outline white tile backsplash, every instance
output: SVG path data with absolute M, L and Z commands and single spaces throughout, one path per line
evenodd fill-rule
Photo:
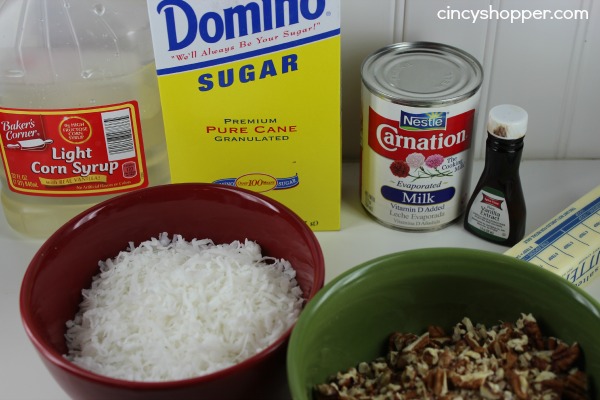
M 485 121 L 488 109 L 497 104 L 510 103 L 519 105 L 528 111 L 530 119 L 524 154 L 527 159 L 600 158 L 600 133 L 596 119 L 600 111 L 600 3 L 589 0 L 380 0 L 343 0 L 342 5 L 342 39 L 343 153 L 345 159 L 358 159 L 360 126 L 360 65 L 365 57 L 382 46 L 401 41 L 430 41 L 446 43 L 463 49 L 474 55 L 483 65 L 485 74 L 474 146 L 476 159 L 484 156 Z M 439 10 L 489 10 L 489 6 L 496 10 L 535 10 L 566 11 L 583 10 L 588 12 L 588 19 L 572 20 L 545 19 L 516 22 L 500 19 L 480 20 L 474 23 L 468 20 L 441 20 L 438 15 Z

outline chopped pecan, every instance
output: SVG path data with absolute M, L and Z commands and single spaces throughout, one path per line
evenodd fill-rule
M 430 342 L 429 338 L 429 334 L 430 333 L 426 332 L 413 341 L 402 349 L 403 352 L 417 352 L 423 349 L 427 346 L 428 346 Z
M 384 387 L 388 385 L 392 380 L 392 371 L 388 369 L 387 369 L 382 373 L 376 377 L 376 385 L 379 387 Z
M 409 344 L 416 340 L 419 337 L 416 335 L 411 333 L 407 334 L 406 333 L 394 332 L 389 338 L 389 343 L 388 348 L 391 350 L 400 351 L 404 348 Z
M 438 364 L 439 360 L 439 355 L 441 351 L 440 349 L 434 348 L 426 348 L 422 353 L 422 358 L 425 363 L 429 366 L 434 366 Z
M 516 366 L 518 360 L 518 356 L 512 351 L 509 350 L 505 355 L 505 371 L 508 370 L 513 370 Z
M 507 351 L 506 345 L 504 341 L 503 342 L 500 338 L 496 338 L 490 345 L 489 348 L 491 349 L 491 353 L 493 353 L 497 358 L 501 358 Z
M 544 339 L 540 327 L 536 321 L 528 320 L 524 322 L 524 327 L 523 329 L 529 338 L 534 348 L 538 350 L 543 350 L 545 347 Z
M 487 399 L 491 400 L 502 399 L 503 397 L 503 391 L 501 385 L 491 382 L 486 380 L 480 387 L 479 393 L 483 399 Z
M 550 360 L 546 357 L 544 357 L 538 353 L 532 357 L 530 361 L 530 365 L 534 368 L 540 371 L 544 371 L 550 368 L 551 364 L 550 365 Z
M 485 372 L 461 374 L 457 374 L 451 372 L 449 376 L 453 386 L 461 389 L 478 390 L 484 383 L 489 373 Z
M 446 395 L 448 389 L 446 371 L 440 368 L 436 368 L 431 370 L 430 370 L 424 380 L 428 388 L 430 388 L 432 392 L 435 396 Z
M 579 370 L 572 370 L 569 374 L 566 379 L 566 383 L 564 393 L 563 395 L 565 399 L 576 400 L 584 399 L 588 399 L 588 379 L 586 374 Z
M 465 337 L 461 337 L 461 338 L 453 342 L 453 348 L 456 353 L 460 353 L 469 347 L 464 338 Z
M 448 349 L 444 349 L 440 351 L 438 363 L 439 367 L 443 368 L 447 368 L 451 365 L 454 360 L 455 354 Z
M 439 326 L 429 326 L 428 328 L 428 332 L 431 339 L 444 339 L 448 340 L 450 339 L 443 328 Z
M 341 398 L 339 392 L 336 387 L 332 384 L 320 384 L 315 387 L 314 394 L 315 400 L 340 400 Z
M 550 390 L 550 391 L 561 395 L 564 391 L 566 382 L 565 383 L 565 379 L 559 378 L 555 378 L 546 380 L 540 382 L 540 385 L 543 390 Z
M 561 343 L 554 352 L 551 357 L 552 363 L 552 370 L 559 372 L 565 372 L 571 369 L 580 356 L 580 350 L 579 346 L 576 342 L 571 346 Z
M 411 333 L 394 333 L 389 337 L 387 354 L 368 363 L 363 362 L 345 372 L 338 373 L 328 384 L 316 386 L 314 390 L 316 400 L 334 400 L 367 399 L 390 400 L 425 399 L 447 400 L 460 398 L 467 399 L 511 399 L 580 400 L 589 398 L 588 376 L 576 367 L 582 353 L 578 344 L 569 345 L 553 337 L 544 337 L 539 326 L 531 314 L 524 314 L 514 324 L 506 322 L 488 329 L 482 324 L 473 325 L 467 317 L 453 327 L 452 335 L 448 336 L 441 327 L 431 325 L 425 333 L 418 335 Z
M 481 346 L 475 337 L 471 332 L 468 332 L 465 336 L 465 341 L 471 349 L 472 350 L 478 353 L 482 354 L 486 352 L 485 348 Z
M 507 373 L 508 382 L 518 399 L 524 400 L 528 399 L 528 394 L 527 396 L 529 386 L 527 381 L 524 376 L 512 370 Z
M 546 344 L 546 348 L 549 350 L 554 350 L 559 346 L 560 342 L 557 338 L 553 337 L 549 337 L 547 340 Z
M 339 387 L 349 387 L 353 386 L 358 383 L 362 380 L 362 376 L 358 374 L 358 372 L 355 368 L 351 368 L 344 373 L 338 373 L 337 378 L 337 382 L 336 382 Z
M 357 367 L 359 373 L 367 378 L 373 378 L 373 371 L 369 363 L 365 362 L 360 362 Z

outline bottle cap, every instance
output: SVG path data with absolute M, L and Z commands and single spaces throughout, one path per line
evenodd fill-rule
M 513 105 L 506 104 L 504 105 L 499 105 L 492 108 L 489 113 L 487 131 L 494 136 L 503 139 L 517 139 L 525 136 L 528 120 L 528 113 L 520 107 Z

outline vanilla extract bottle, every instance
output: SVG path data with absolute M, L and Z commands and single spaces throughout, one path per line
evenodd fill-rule
M 464 221 L 464 229 L 486 240 L 500 245 L 511 246 L 517 243 L 524 237 L 526 222 L 526 207 L 519 173 L 519 169 L 524 143 L 524 137 L 527 129 L 528 115 L 524 109 L 514 105 L 500 105 L 490 109 L 487 127 L 486 154 L 483 172 L 467 205 Z

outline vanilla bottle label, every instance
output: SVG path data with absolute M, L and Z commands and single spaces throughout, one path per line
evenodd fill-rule
M 467 221 L 469 225 L 479 231 L 481 235 L 490 239 L 504 239 L 508 238 L 510 231 L 510 223 L 508 209 L 507 209 L 505 196 L 502 192 L 485 186 L 478 194 L 467 216 Z

